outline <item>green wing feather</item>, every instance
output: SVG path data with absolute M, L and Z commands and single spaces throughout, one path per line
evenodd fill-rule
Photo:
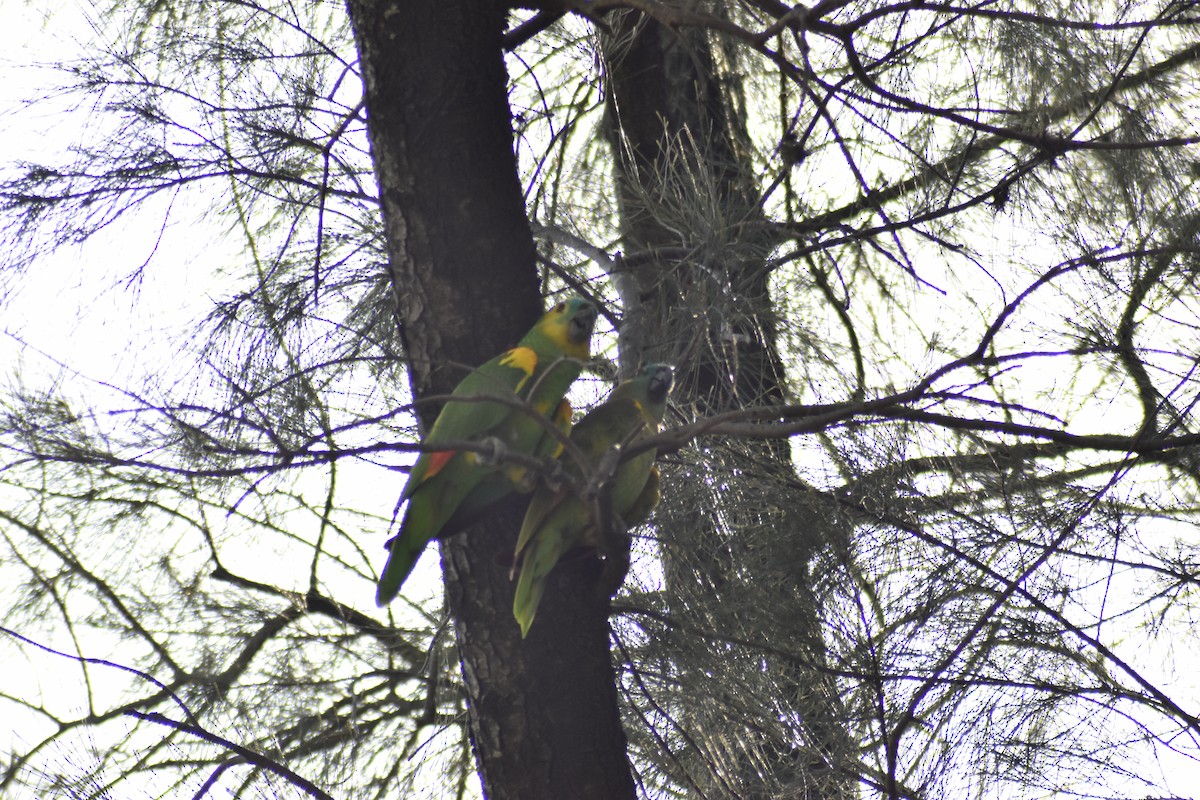
M 458 384 L 424 440 L 424 445 L 436 445 L 442 442 L 462 441 L 479 439 L 495 430 L 512 412 L 511 408 L 502 404 L 471 401 L 466 398 L 494 396 L 516 400 L 518 388 L 536 372 L 537 354 L 530 352 L 531 359 L 514 356 L 521 348 L 514 348 L 494 358 L 475 369 Z M 434 453 L 427 451 L 421 453 L 413 467 L 401 496 L 402 501 L 408 499 L 425 480 L 425 476 L 434 460 Z
M 394 598 L 429 541 L 437 535 L 452 515 L 488 472 L 479 466 L 475 453 L 456 452 L 431 476 L 430 469 L 445 453 L 421 452 L 400 497 L 409 503 L 399 531 L 392 541 L 388 560 L 381 575 L 377 593 L 377 602 L 383 606 Z M 502 404 L 482 402 L 459 402 L 451 399 L 442 410 L 424 441 L 426 445 L 483 438 L 497 428 L 512 410 Z M 453 391 L 451 397 L 465 398 L 485 396 L 516 397 L 519 384 L 530 377 L 523 369 L 512 365 L 512 351 L 508 351 L 474 370 Z
M 514 485 L 511 472 L 500 471 L 488 473 L 469 493 L 442 527 L 438 538 L 443 538 L 463 531 L 483 518 L 493 505 L 506 497 L 515 490 L 523 494 L 531 492 L 536 486 L 536 473 L 531 473 Z M 544 461 L 556 458 L 562 449 L 561 442 L 552 434 L 543 430 L 543 435 L 532 455 Z M 571 427 L 571 404 L 564 398 L 551 421 L 564 435 L 569 434 Z
M 661 494 L 661 476 L 658 468 L 655 464 L 650 470 L 643 488 L 621 518 L 628 527 L 639 525 L 647 520 L 659 503 Z

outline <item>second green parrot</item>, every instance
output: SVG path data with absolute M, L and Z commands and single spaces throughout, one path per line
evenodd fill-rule
M 543 484 L 535 492 L 522 525 L 514 557 L 513 573 L 519 572 L 514 598 L 513 613 L 525 637 L 535 616 L 547 576 L 562 556 L 576 546 L 597 543 L 590 506 L 566 484 L 555 489 Z M 608 398 L 579 421 L 572 430 L 570 438 L 587 461 L 587 472 L 592 471 L 611 448 L 657 433 L 674 376 L 669 366 L 654 364 L 646 367 L 635 377 L 615 388 Z M 644 520 L 657 503 L 659 488 L 655 451 L 647 450 L 620 464 L 613 475 L 610 493 L 613 511 L 627 527 Z M 584 469 L 567 452 L 559 456 L 565 471 L 577 484 L 588 479 Z
M 597 316 L 596 305 L 581 298 L 571 298 L 548 310 L 516 346 L 476 368 L 459 383 L 423 441 L 425 445 L 459 441 L 492 442 L 498 450 L 551 457 L 559 443 L 534 416 L 504 403 L 464 400 L 474 397 L 493 397 L 525 401 L 540 415 L 557 418 L 563 415 L 564 396 L 590 355 L 590 339 Z M 449 449 L 423 451 L 414 464 L 400 499 L 408 502 L 397 535 L 389 542 L 390 552 L 378 585 L 377 602 L 381 607 L 394 599 L 428 541 L 462 530 L 488 506 L 514 490 L 531 491 L 534 477 L 520 465 L 497 463 L 473 451 Z M 569 421 L 569 403 L 564 413 Z

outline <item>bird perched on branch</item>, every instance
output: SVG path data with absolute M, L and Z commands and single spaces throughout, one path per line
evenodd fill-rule
M 560 456 L 567 479 L 558 488 L 542 483 L 535 492 L 523 522 L 514 557 L 513 575 L 519 572 L 514 598 L 513 613 L 525 637 L 532 623 L 543 592 L 546 577 L 563 555 L 576 546 L 598 544 L 595 502 L 607 500 L 612 505 L 600 510 L 599 517 L 617 520 L 627 527 L 643 522 L 658 502 L 659 483 L 654 450 L 647 450 L 621 462 L 619 450 L 658 431 L 674 376 L 669 366 L 656 364 L 645 367 L 637 376 L 615 388 L 605 402 L 595 408 L 573 427 L 569 440 L 575 447 L 566 449 Z M 615 465 L 615 470 L 601 486 L 596 484 L 606 476 L 596 474 Z M 572 456 L 583 456 L 580 464 Z
M 548 458 L 555 454 L 561 444 L 547 427 L 569 425 L 570 407 L 563 398 L 590 355 L 590 339 L 597 316 L 596 305 L 579 297 L 558 303 L 539 320 L 517 345 L 473 370 L 456 387 L 422 443 L 427 446 L 443 443 L 477 443 L 479 448 L 423 450 L 413 466 L 399 502 L 408 504 L 396 536 L 389 543 L 390 553 L 379 582 L 376 601 L 381 607 L 394 599 L 428 541 L 460 532 L 487 507 L 515 490 L 529 492 L 536 483 L 536 473 L 506 457 L 511 453 Z

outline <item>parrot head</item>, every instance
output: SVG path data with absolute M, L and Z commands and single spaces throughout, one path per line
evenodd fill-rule
M 565 355 L 572 358 L 588 359 L 590 351 L 590 339 L 598 314 L 596 306 L 591 302 L 579 297 L 574 297 L 559 303 L 545 313 L 530 333 L 548 340 Z
M 591 337 L 598 314 L 598 310 L 594 304 L 582 298 L 575 297 L 556 306 L 567 317 L 567 337 L 572 343 L 586 345 Z
M 662 364 L 652 364 L 647 366 L 641 371 L 647 382 L 646 391 L 647 397 L 652 404 L 657 405 L 663 403 L 673 384 L 673 367 Z
M 667 397 L 673 384 L 673 367 L 662 364 L 649 364 L 641 369 L 633 378 L 617 386 L 608 399 L 628 398 L 634 402 L 649 425 L 657 426 L 661 420 L 665 411 Z

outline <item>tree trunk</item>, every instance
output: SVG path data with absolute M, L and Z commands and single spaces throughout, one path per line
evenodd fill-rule
M 670 29 L 635 13 L 616 13 L 608 18 L 611 33 L 602 38 L 609 86 L 607 131 L 616 155 L 626 262 L 636 281 L 639 338 L 622 351 L 623 361 L 665 360 L 678 366 L 676 398 L 689 417 L 698 418 L 740 408 L 784 403 L 783 371 L 776 343 L 766 261 L 774 243 L 745 232 L 764 229 L 758 197 L 744 125 L 734 102 L 737 78 L 730 69 L 718 77 L 712 42 L 704 31 Z M 822 666 L 826 660 L 818 604 L 808 577 L 812 558 L 836 532 L 827 515 L 810 502 L 818 493 L 798 492 L 789 443 L 767 441 L 705 450 L 697 461 L 669 475 L 657 520 L 662 541 L 667 604 L 672 613 L 716 634 L 767 640 L 777 647 L 805 654 L 803 662 L 774 655 L 762 697 L 792 698 L 792 714 L 803 721 L 802 745 L 770 719 L 739 718 L 736 706 L 723 711 L 721 670 L 740 683 L 758 667 L 740 662 L 726 650 L 709 657 L 697 643 L 683 644 L 677 666 L 708 685 L 696 688 L 681 682 L 680 713 L 699 745 L 689 782 L 702 794 L 742 797 L 789 796 L 826 799 L 851 796 L 855 755 L 841 721 L 836 687 Z M 705 487 L 723 487 L 704 497 Z
M 534 253 L 514 158 L 501 37 L 507 13 L 505 3 L 449 0 L 398 3 L 349 0 L 364 76 L 369 130 L 384 216 L 390 272 L 416 398 L 448 392 L 464 374 L 463 365 L 476 365 L 517 341 L 541 312 Z M 470 730 L 485 793 L 492 800 L 551 798 L 633 798 L 634 791 L 618 709 L 615 676 L 609 653 L 608 600 L 593 591 L 598 563 L 585 558 L 556 568 L 528 640 L 522 640 L 511 612 L 513 589 L 502 562 L 511 555 L 526 498 L 514 498 L 474 529 L 441 543 L 449 606 L 454 618 L 470 712 Z M 418 413 L 427 430 L 436 410 L 422 405 Z

